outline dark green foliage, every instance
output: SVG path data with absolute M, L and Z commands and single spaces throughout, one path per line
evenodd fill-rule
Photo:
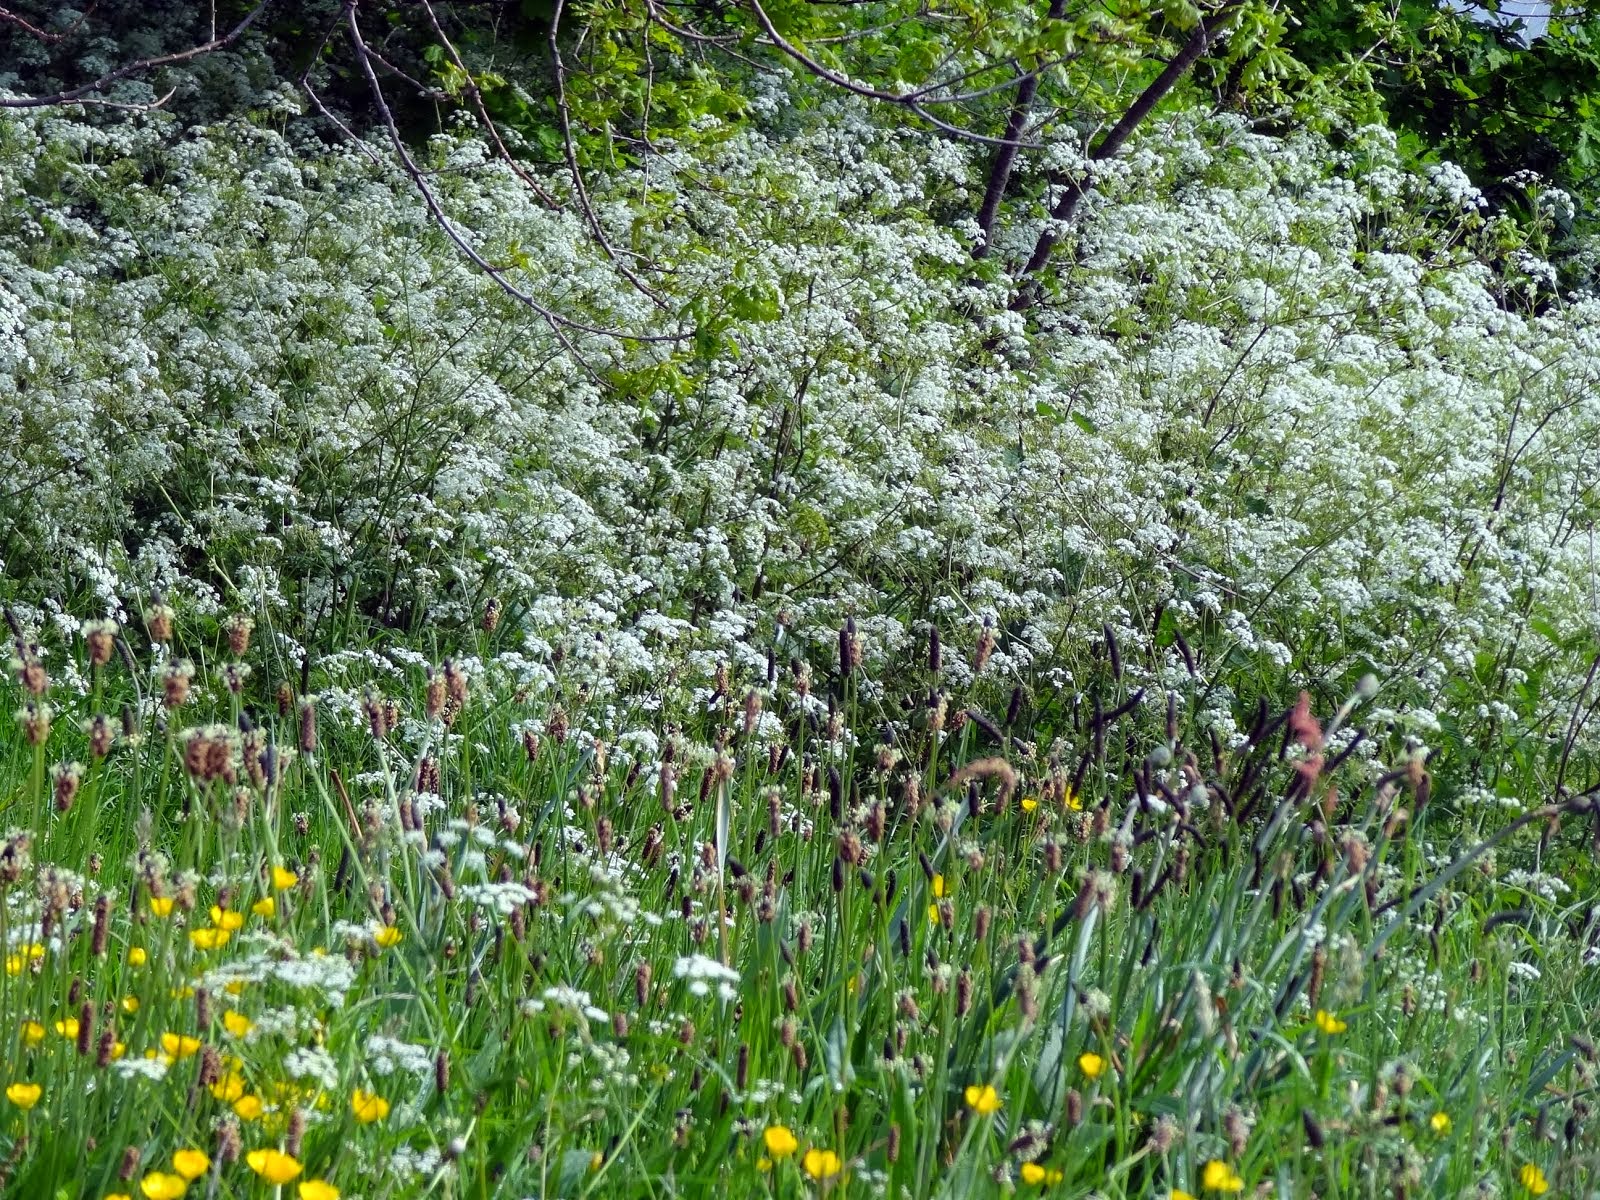
M 1569 189 L 1586 190 L 1595 178 L 1600 130 L 1600 6 L 1587 2 L 1568 6 L 1570 15 L 1554 17 L 1546 36 L 1526 40 L 1519 24 L 1484 13 L 1455 12 L 1432 0 L 1401 0 L 1400 4 L 1349 3 L 1344 0 L 1297 0 L 1288 46 L 1309 71 L 1353 88 L 1370 87 L 1391 123 L 1417 138 L 1419 152 L 1433 152 L 1462 164 L 1479 184 L 1501 199 L 1516 193 L 1498 185 L 1519 171 L 1530 170 Z

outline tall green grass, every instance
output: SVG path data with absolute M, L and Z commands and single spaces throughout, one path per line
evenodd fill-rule
M 1366 715 L 1366 688 L 1330 713 L 1299 705 L 1234 713 L 1246 739 L 1223 745 L 1197 722 L 1214 698 L 1197 678 L 1162 695 L 1127 687 L 1113 641 L 1078 691 L 996 715 L 947 685 L 949 647 L 923 661 L 918 693 L 879 698 L 848 629 L 837 662 L 746 679 L 722 668 L 653 712 L 587 699 L 576 684 L 536 703 L 505 680 L 492 632 L 425 670 L 359 651 L 300 669 L 234 643 L 255 670 L 237 695 L 220 681 L 233 655 L 222 632 L 120 639 L 100 666 L 84 641 L 42 646 L 19 624 L 10 702 L 24 714 L 50 708 L 48 736 L 25 714 L 0 743 L 0 929 L 8 954 L 0 995 L 9 1084 L 39 1085 L 36 1105 L 0 1105 L 0 1158 L 8 1195 L 97 1198 L 179 1186 L 176 1152 L 197 1148 L 209 1159 L 188 1196 L 288 1195 L 317 1180 L 347 1196 L 870 1196 L 1263 1194 L 1321 1196 L 1585 1194 L 1594 1176 L 1594 794 L 1533 797 L 1521 817 L 1465 808 L 1435 789 L 1424 753 Z M 267 1148 L 292 1155 L 302 1172 L 275 1193 L 247 1157 Z M 163 686 L 178 653 L 196 663 L 186 697 Z M 102 714 L 117 734 L 99 758 L 82 724 Z

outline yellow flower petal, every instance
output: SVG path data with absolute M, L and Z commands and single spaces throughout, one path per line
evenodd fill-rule
M 30 964 L 41 961 L 47 951 L 42 944 L 33 943 L 19 947 L 15 952 L 8 955 L 5 961 L 6 974 L 13 976 L 20 975 Z
M 249 1152 L 246 1156 L 246 1162 L 253 1171 L 268 1182 L 277 1185 L 288 1183 L 301 1173 L 302 1167 L 294 1157 L 275 1149 L 258 1149 Z
M 152 1171 L 141 1180 L 140 1189 L 146 1200 L 178 1200 L 185 1195 L 188 1184 L 184 1178 L 178 1175 Z
M 209 1089 L 214 1097 L 223 1103 L 232 1103 L 245 1095 L 246 1083 L 242 1075 L 235 1071 L 230 1071 L 211 1084 Z
M 192 1181 L 205 1174 L 210 1167 L 211 1161 L 206 1153 L 196 1148 L 179 1149 L 173 1156 L 173 1166 L 175 1171 L 187 1181 Z
M 843 1167 L 842 1159 L 833 1151 L 815 1148 L 811 1148 L 806 1151 L 802 1161 L 803 1168 L 808 1175 L 817 1180 L 827 1179 L 839 1174 Z
M 965 1090 L 964 1094 L 967 1105 L 981 1115 L 988 1115 L 1000 1110 L 1002 1103 L 996 1090 L 991 1084 L 969 1085 Z
M 213 928 L 190 929 L 188 936 L 191 942 L 196 948 L 205 951 L 218 949 L 225 945 L 231 937 L 231 932 L 227 928 Z
M 163 1051 L 174 1059 L 185 1059 L 197 1053 L 201 1047 L 201 1040 L 197 1037 L 166 1032 L 162 1034 L 159 1040 Z
M 1202 1172 L 1202 1184 L 1205 1189 L 1230 1193 L 1242 1191 L 1244 1186 L 1242 1178 L 1227 1164 L 1219 1160 L 1211 1160 L 1204 1165 Z
M 42 1088 L 38 1083 L 24 1082 L 14 1082 L 7 1087 L 5 1091 L 6 1098 L 15 1106 L 25 1111 L 35 1107 L 42 1095 Z
M 381 1096 L 355 1088 L 351 1098 L 351 1110 L 359 1123 L 368 1124 L 383 1120 L 388 1114 L 390 1110 L 389 1102 Z
M 790 1129 L 782 1125 L 768 1126 L 763 1134 L 763 1142 L 768 1154 L 773 1160 L 781 1160 L 794 1154 L 798 1149 L 799 1143 Z

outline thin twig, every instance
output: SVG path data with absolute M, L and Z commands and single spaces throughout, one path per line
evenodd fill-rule
M 926 104 L 952 102 L 946 98 L 920 98 L 917 92 L 898 94 L 884 91 L 857 83 L 827 67 L 784 38 L 758 0 L 749 0 L 752 11 L 770 43 L 818 77 L 859 96 L 904 107 L 935 127 L 955 137 L 996 146 L 1014 145 L 1041 149 L 1044 143 L 985 135 L 951 124 L 927 112 Z
M 4 8 L 0 8 L 0 22 L 14 25 L 35 39 L 51 44 L 58 44 L 78 30 L 94 11 L 97 6 L 93 3 L 65 29 L 58 32 L 51 32 L 33 25 L 19 15 Z
M 1005 131 L 1006 143 L 998 148 L 988 176 L 984 198 L 977 219 L 982 236 L 972 250 L 974 259 L 983 259 L 991 251 L 993 231 L 1018 152 L 1022 133 L 1031 115 L 1037 91 L 1039 72 L 1031 72 L 1018 84 Z M 1064 12 L 1066 0 L 1053 0 L 1046 15 L 1047 21 L 1059 19 Z
M 477 81 L 443 28 L 430 0 L 421 0 L 435 33 L 465 80 L 464 87 L 498 154 L 524 184 L 551 210 L 560 211 L 562 207 L 511 154 L 503 141 L 497 126 L 490 116 Z
M 578 159 L 576 144 L 573 136 L 565 83 L 566 71 L 558 40 L 560 24 L 564 10 L 564 0 L 555 0 L 548 39 L 555 73 L 557 109 L 565 156 L 577 198 L 593 237 L 603 252 L 621 274 L 643 295 L 664 311 L 669 311 L 667 303 L 622 262 L 608 239 L 591 203 Z
M 1088 155 L 1090 164 L 1106 161 L 1118 153 L 1133 133 L 1209 49 L 1213 41 L 1220 36 L 1220 27 L 1242 0 L 1229 0 L 1216 13 L 1200 22 L 1189 40 L 1139 96 Z M 1048 261 L 1062 229 L 1070 222 L 1084 196 L 1097 185 L 1091 169 L 1075 177 L 1056 176 L 1051 182 L 1066 189 L 1050 211 L 1050 218 L 1021 274 L 1025 278 L 1036 274 Z M 1011 304 L 1012 311 L 1020 311 L 1032 306 L 1036 298 L 1031 289 L 1023 289 Z
M 45 96 L 0 97 L 0 108 L 38 108 L 69 104 L 104 90 L 118 81 L 161 67 L 186 62 L 226 48 L 243 36 L 273 0 L 263 0 L 226 34 L 180 52 L 138 60 L 108 73 L 90 83 Z
M 1588 713 L 1583 712 L 1584 703 L 1597 671 L 1600 667 L 1600 653 L 1592 660 L 1587 674 L 1575 702 L 1560 760 L 1554 790 L 1555 797 L 1560 800 L 1571 753 L 1583 724 L 1594 711 L 1592 705 Z
M 570 352 L 577 356 L 577 351 L 563 331 L 571 330 L 616 340 L 644 343 L 674 343 L 686 339 L 687 334 L 638 334 L 602 328 L 566 317 L 543 305 L 508 279 L 504 270 L 490 263 L 458 230 L 407 148 L 373 67 L 357 17 L 357 0 L 345 0 L 345 19 L 352 45 L 395 153 L 404 171 L 418 190 L 435 222 L 457 248 L 507 294 L 538 313 Z M 355 137 L 347 125 L 333 120 L 348 136 Z M 332 120 L 332 114 L 317 100 L 318 108 Z

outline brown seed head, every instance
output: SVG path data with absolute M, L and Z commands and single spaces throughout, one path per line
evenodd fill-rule
M 174 611 L 166 604 L 155 604 L 148 611 L 146 618 L 147 633 L 153 642 L 163 644 L 171 641 L 173 634 Z

